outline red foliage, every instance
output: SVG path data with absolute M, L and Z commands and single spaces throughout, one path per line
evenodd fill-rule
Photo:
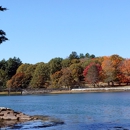
M 99 82 L 100 78 L 101 72 L 102 69 L 100 64 L 90 63 L 92 64 L 90 64 L 85 68 L 83 72 L 83 77 L 84 75 L 85 79 L 86 82 L 95 84 L 95 83 Z

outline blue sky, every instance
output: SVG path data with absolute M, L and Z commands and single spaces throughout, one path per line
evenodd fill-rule
M 8 60 L 8 58 L 19 57 L 23 63 L 30 63 L 34 64 L 39 62 L 43 62 L 47 63 L 49 61 L 53 58 L 57 57 L 66 58 L 73 51 L 77 52 L 77 54 L 83 53 L 84 54 L 88 53 L 97 56 L 109 56 L 114 54 L 118 54 L 124 58 L 130 58 L 130 0 L 1 0 L 0 4 L 4 7 L 8 8 L 8 10 L 0 13 L 0 26 L 6 33 L 9 40 L 0 45 L 0 60 L 4 59 Z

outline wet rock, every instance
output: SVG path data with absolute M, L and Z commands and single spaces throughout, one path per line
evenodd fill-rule
M 33 119 L 34 118 L 21 112 L 16 112 L 13 110 L 8 108 L 0 107 L 0 120 L 19 120 L 17 121 L 26 120 L 28 121 Z
M 37 115 L 31 116 L 25 114 L 21 112 L 18 112 L 8 108 L 2 107 L 0 107 L 0 128 L 7 127 L 13 127 L 18 124 L 21 123 L 27 122 L 30 121 L 39 120 L 43 122 L 45 122 L 45 124 L 41 127 L 47 127 L 60 124 L 64 124 L 64 122 L 60 120 L 53 118 L 52 118 L 48 116 Z
M 17 112 L 11 109 L 3 107 L 0 107 L 0 128 L 10 126 L 12 126 L 16 124 L 21 123 L 28 121 L 34 120 L 34 117 L 32 116 L 27 115 L 21 112 Z

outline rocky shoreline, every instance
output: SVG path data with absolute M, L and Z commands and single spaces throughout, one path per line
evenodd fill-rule
M 39 120 L 44 122 L 46 121 L 50 122 L 50 124 L 48 123 L 46 126 L 47 127 L 52 126 L 52 124 L 55 125 L 60 124 L 64 124 L 64 122 L 58 119 L 53 118 L 48 116 L 36 115 L 32 116 L 25 114 L 24 113 L 15 111 L 9 108 L 1 107 L 0 108 L 0 128 L 9 127 L 13 127 L 18 124 L 26 122 Z M 44 124 L 43 127 L 45 127 L 45 126 Z

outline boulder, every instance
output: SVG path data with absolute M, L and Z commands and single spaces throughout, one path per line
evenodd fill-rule
M 17 112 L 11 109 L 3 107 L 0 107 L 0 120 L 11 120 L 24 121 L 22 120 L 28 121 L 33 120 L 33 117 L 25 114 L 21 112 Z
M 16 124 L 21 123 L 28 121 L 34 120 L 36 119 L 32 116 L 27 115 L 21 112 L 18 112 L 11 109 L 10 108 L 0 107 L 0 128 L 10 126 L 12 126 Z
M 22 123 L 29 121 L 39 120 L 44 122 L 48 121 L 46 122 L 50 122 L 51 123 L 46 126 L 47 127 L 48 127 L 52 125 L 52 124 L 55 125 L 59 124 L 63 124 L 64 122 L 61 121 L 50 117 L 48 116 L 44 116 L 40 115 L 42 116 L 38 115 L 30 116 L 21 112 L 18 112 L 11 109 L 10 108 L 0 107 L 0 129 L 4 127 L 13 127 L 17 124 Z M 45 125 L 42 126 L 45 127 Z

